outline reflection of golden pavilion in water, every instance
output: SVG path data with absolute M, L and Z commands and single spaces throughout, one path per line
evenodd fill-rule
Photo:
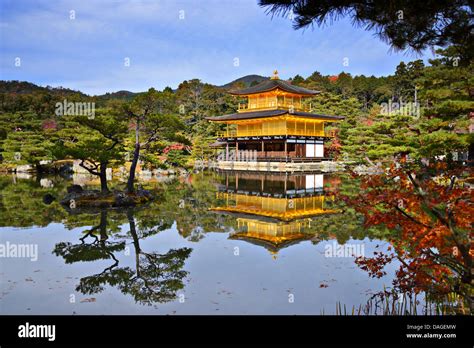
M 237 173 L 225 173 L 225 183 L 220 184 L 217 198 L 221 205 L 212 209 L 213 211 L 235 215 L 237 219 L 237 230 L 228 237 L 234 239 L 245 240 L 258 245 L 262 245 L 274 254 L 279 250 L 288 246 L 313 237 L 315 231 L 311 232 L 312 217 L 338 212 L 325 207 L 325 200 L 333 200 L 334 196 L 325 196 L 323 190 L 325 178 L 323 174 L 300 174 L 296 175 L 280 174 L 258 174 L 243 172 Z

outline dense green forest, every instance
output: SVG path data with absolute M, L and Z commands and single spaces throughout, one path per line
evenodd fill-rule
M 205 117 L 235 112 L 239 99 L 228 94 L 228 90 L 256 84 L 266 78 L 256 75 L 250 75 L 223 86 L 216 86 L 194 79 L 182 82 L 175 91 L 168 87 L 161 91 L 151 88 L 148 92 L 136 93 L 122 91 L 93 97 L 67 88 L 40 87 L 28 82 L 0 81 L 0 147 L 2 167 L 6 168 L 24 164 L 40 167 L 40 162 L 45 160 L 78 159 L 88 164 L 87 170 L 99 174 L 108 167 L 128 161 L 141 163 L 152 168 L 175 167 L 192 167 L 194 160 L 208 160 L 214 153 L 210 147 L 220 126 L 206 121 Z M 416 159 L 447 155 L 450 159 L 454 152 L 462 153 L 472 148 L 473 138 L 469 131 L 474 104 L 472 97 L 474 93 L 472 63 L 457 59 L 456 52 L 449 48 L 437 51 L 437 57 L 425 65 L 422 60 L 399 63 L 393 75 L 380 77 L 348 74 L 344 72 L 334 76 L 324 75 L 317 71 L 305 78 L 297 75 L 290 79 L 291 83 L 320 91 L 321 93 L 307 101 L 315 113 L 345 116 L 345 121 L 337 125 L 338 133 L 328 148 L 329 155 L 336 159 L 358 163 L 391 160 L 401 155 Z M 94 103 L 94 114 L 78 115 L 73 112 L 65 112 L 69 102 Z M 64 110 L 58 112 L 59 103 Z

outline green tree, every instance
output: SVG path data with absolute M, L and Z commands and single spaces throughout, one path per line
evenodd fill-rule
M 344 151 L 357 159 L 390 160 L 399 155 L 404 156 L 408 154 L 415 159 L 435 159 L 439 156 L 450 156 L 453 151 L 466 151 L 473 143 L 473 137 L 469 132 L 470 116 L 474 108 L 472 100 L 472 66 L 459 65 L 454 50 L 437 50 L 438 57 L 430 61 L 431 66 L 425 67 L 421 61 L 416 61 L 406 64 L 402 63 L 397 67 L 397 71 L 392 81 L 396 96 L 404 100 L 414 100 L 413 96 L 416 85 L 418 93 L 418 101 L 421 105 L 421 111 L 419 105 L 381 112 L 380 106 L 373 105 L 369 115 L 357 118 L 349 118 L 341 124 L 341 135 Z M 366 90 L 363 85 L 359 90 Z
M 413 121 L 413 116 L 393 115 L 377 115 L 374 119 L 368 120 L 357 125 L 357 127 L 346 129 L 347 133 L 343 150 L 353 158 L 357 159 L 382 160 L 392 159 L 396 156 L 409 154 L 414 152 L 416 144 L 412 140 L 416 134 L 410 130 L 410 126 Z
M 176 93 L 177 102 L 179 106 L 182 117 L 187 126 L 187 130 L 190 135 L 194 136 L 197 134 L 211 134 L 216 131 L 216 126 L 206 120 L 205 117 L 225 114 L 235 112 L 237 107 L 237 100 L 222 89 L 212 85 L 204 83 L 197 79 L 193 79 L 180 84 Z
M 421 77 L 424 71 L 424 64 L 422 60 L 417 60 L 406 64 L 402 62 L 397 66 L 393 81 L 394 83 L 394 92 L 398 100 L 410 101 L 414 101 L 415 97 L 414 96 L 416 92 L 415 89 L 419 87 L 416 84 L 416 80 Z
M 43 129 L 43 122 L 34 112 L 24 112 L 8 113 L 0 115 L 0 126 L 1 128 L 0 135 L 5 138 L 0 138 L 3 160 L 13 164 L 30 164 L 36 167 L 37 171 L 41 172 L 42 168 L 39 162 L 53 159 L 51 152 L 55 135 L 54 129 Z
M 141 154 L 142 149 L 146 150 L 151 148 L 160 139 L 186 141 L 181 132 L 184 128 L 184 125 L 176 114 L 171 113 L 174 111 L 173 106 L 169 101 L 170 91 L 159 92 L 152 88 L 147 92 L 137 96 L 132 102 L 124 105 L 124 111 L 128 118 L 133 124 L 135 130 L 133 142 L 133 154 L 127 186 L 127 192 L 134 192 L 134 185 L 136 170 Z
M 304 83 L 305 79 L 301 76 L 299 74 L 297 75 L 292 79 L 291 80 L 292 84 L 296 85 L 300 85 L 300 84 Z
M 112 163 L 119 163 L 123 161 L 124 147 L 124 139 L 128 129 L 127 124 L 121 115 L 109 110 L 96 110 L 96 114 L 93 119 L 83 116 L 65 116 L 63 122 L 63 127 L 58 133 L 59 139 L 54 149 L 54 154 L 57 159 L 70 158 L 80 160 L 80 166 L 87 170 L 90 174 L 98 176 L 100 180 L 102 192 L 108 192 L 107 177 L 107 168 Z
M 473 136 L 469 132 L 470 118 L 474 108 L 472 98 L 474 94 L 472 87 L 474 82 L 473 63 L 467 66 L 458 64 L 456 52 L 451 49 L 437 51 L 438 58 L 429 61 L 431 66 L 425 68 L 421 76 L 415 81 L 420 87 L 419 95 L 423 106 L 418 125 L 418 133 L 416 139 L 419 145 L 419 157 L 431 158 L 442 155 L 448 155 L 454 151 L 465 151 L 470 147 L 472 152 Z
M 466 63 L 472 59 L 474 41 L 472 37 L 472 3 L 467 0 L 444 1 L 432 0 L 424 1 L 422 7 L 418 2 L 403 0 L 391 0 L 380 2 L 368 0 L 360 1 L 348 1 L 328 2 L 301 0 L 259 0 L 260 7 L 268 7 L 268 13 L 287 16 L 290 10 L 294 15 L 294 28 L 299 29 L 315 24 L 320 26 L 344 16 L 349 16 L 354 24 L 363 27 L 367 30 L 374 30 L 379 37 L 390 44 L 394 49 L 401 50 L 410 48 L 416 51 L 421 51 L 429 47 L 455 45 L 458 54 Z

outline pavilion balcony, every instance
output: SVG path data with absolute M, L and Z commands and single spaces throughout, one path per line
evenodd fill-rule
M 264 130 L 260 129 L 253 129 L 241 130 L 231 129 L 217 133 L 217 137 L 221 139 L 225 138 L 248 137 L 277 136 L 309 136 L 324 137 L 331 138 L 335 136 L 335 130 L 328 130 L 300 129 L 289 129 L 285 127 Z
M 311 112 L 311 105 L 303 104 L 299 102 L 283 101 L 278 100 L 274 100 L 268 100 L 260 102 L 247 102 L 249 103 L 243 102 L 238 104 L 238 112 L 246 112 L 264 110 L 281 109 L 285 109 L 297 111 Z

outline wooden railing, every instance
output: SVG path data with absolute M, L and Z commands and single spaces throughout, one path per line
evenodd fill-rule
M 261 151 L 257 152 L 257 158 L 284 158 L 289 155 L 283 151 Z
M 246 112 L 262 110 L 269 109 L 267 110 L 276 109 L 286 109 L 290 110 L 310 112 L 311 108 L 311 105 L 301 104 L 297 103 L 279 102 L 269 101 L 271 102 L 239 103 L 238 108 L 238 112 Z
M 281 129 L 272 129 L 268 131 L 258 130 L 249 130 L 245 131 L 229 130 L 216 133 L 218 138 L 225 138 L 246 137 L 269 136 L 281 135 L 284 136 L 315 136 L 322 137 L 322 136 L 331 138 L 335 136 L 335 130 L 325 131 L 310 131 L 290 129 L 285 128 L 281 126 Z

